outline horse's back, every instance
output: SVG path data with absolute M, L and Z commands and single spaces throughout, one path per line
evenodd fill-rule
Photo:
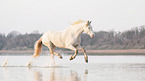
M 47 31 L 49 32 L 45 32 L 42 37 L 42 40 L 43 44 L 46 44 L 50 42 L 54 44 L 55 46 L 60 47 L 66 47 L 64 46 L 65 44 L 63 35 L 62 37 L 62 32 L 54 31 Z

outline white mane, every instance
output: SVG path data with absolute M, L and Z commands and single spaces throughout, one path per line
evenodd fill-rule
M 75 25 L 86 22 L 82 20 L 77 20 L 79 21 L 76 21 L 70 24 L 73 25 Z

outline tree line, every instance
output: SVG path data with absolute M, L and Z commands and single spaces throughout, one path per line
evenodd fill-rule
M 94 50 L 101 49 L 145 49 L 145 24 L 144 26 L 136 27 L 129 30 L 123 31 L 124 32 L 108 31 L 103 31 L 95 32 L 95 37 L 91 39 L 88 34 L 82 34 L 81 39 L 82 39 L 81 42 L 82 47 L 84 47 L 86 49 L 90 49 Z M 8 35 L 2 34 L 0 32 L 0 50 L 22 50 L 33 49 L 34 47 L 34 43 L 43 35 L 37 32 L 39 31 L 35 31 L 29 34 L 20 34 L 20 33 L 16 31 L 12 31 L 14 32 L 10 32 Z M 47 49 L 44 45 L 43 48 L 43 49 Z M 61 48 L 56 48 L 59 49 Z

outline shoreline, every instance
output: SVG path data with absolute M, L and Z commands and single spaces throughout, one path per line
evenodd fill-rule
M 87 54 L 90 55 L 145 55 L 145 49 L 127 49 L 123 50 L 86 50 Z M 11 54 L 11 55 L 16 54 L 16 55 L 20 54 L 24 54 L 25 56 L 25 54 L 32 55 L 34 51 L 35 50 L 0 50 L 0 55 Z M 69 54 L 67 55 L 72 54 L 75 52 L 73 51 L 68 51 L 56 50 L 56 52 L 63 54 Z M 45 54 L 49 53 L 49 50 L 44 50 L 41 52 Z M 83 54 L 83 52 L 81 51 L 79 51 L 79 54 Z

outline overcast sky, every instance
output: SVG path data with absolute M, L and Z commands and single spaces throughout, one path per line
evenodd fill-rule
M 35 30 L 39 30 L 41 32 L 39 33 L 45 32 L 49 30 L 55 30 L 59 31 L 63 30 L 68 27 L 69 27 L 71 22 L 81 19 L 86 20 L 91 20 L 94 31 L 102 31 L 100 30 L 109 31 L 109 30 L 122 31 L 127 30 L 137 26 L 145 25 L 145 0 L 0 0 L 0 33 L 6 33 L 6 34 L 14 30 L 18 31 L 22 33 L 29 33 Z

